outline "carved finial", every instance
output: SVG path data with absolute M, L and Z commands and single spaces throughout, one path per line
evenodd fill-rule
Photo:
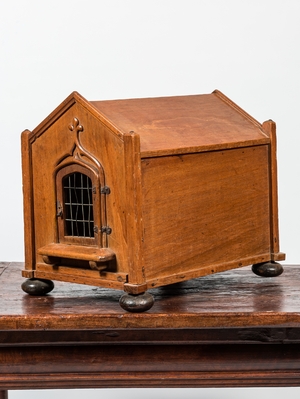
M 78 119 L 74 117 L 73 120 L 73 125 L 71 122 L 68 127 L 70 131 L 75 131 L 76 135 L 77 134 L 82 131 L 84 130 L 82 124 L 81 126 Z
M 84 163 L 93 163 L 97 166 L 99 170 L 103 169 L 101 164 L 96 157 L 92 155 L 89 151 L 87 151 L 81 143 L 80 136 L 80 132 L 84 132 L 84 127 L 80 123 L 78 118 L 74 117 L 72 122 L 68 126 L 69 131 L 74 133 L 74 143 L 72 147 L 68 153 L 58 160 L 57 165 L 64 161 L 67 157 L 71 156 L 77 160 L 79 160 Z

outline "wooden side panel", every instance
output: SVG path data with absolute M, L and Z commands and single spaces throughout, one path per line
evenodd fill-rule
M 207 268 L 206 274 L 216 271 L 214 266 L 231 262 L 241 266 L 244 260 L 269 254 L 271 249 L 270 238 L 269 154 L 267 145 L 245 148 L 177 156 L 146 159 L 142 160 L 142 181 L 144 201 L 143 206 L 145 268 L 147 280 L 156 280 L 155 284 L 159 284 L 159 279 L 181 273 L 185 273 L 191 270 Z

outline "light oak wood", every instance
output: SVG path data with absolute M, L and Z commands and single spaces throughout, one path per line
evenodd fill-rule
M 61 257 L 73 259 L 78 259 L 91 261 L 98 262 L 105 262 L 111 260 L 115 257 L 115 254 L 107 248 L 99 248 L 95 247 L 74 245 L 58 244 L 53 243 L 39 249 L 38 252 L 40 254 L 51 257 L 51 256 L 61 258 Z
M 32 132 L 26 131 L 22 134 L 25 246 L 25 260 L 24 277 L 49 279 L 122 289 L 132 295 L 139 295 L 152 288 L 243 266 L 285 260 L 285 254 L 280 252 L 277 189 L 276 127 L 273 121 L 258 122 L 219 91 L 210 94 L 159 98 L 103 101 L 87 101 L 77 93 L 73 93 Z M 82 188 L 81 195 L 87 203 L 79 198 L 79 189 L 70 188 L 70 195 L 62 185 L 66 176 L 73 176 L 75 181 L 76 174 L 90 178 L 89 188 Z M 67 228 L 69 223 L 76 225 L 77 233 L 70 233 Z M 92 210 L 92 221 L 86 222 L 87 209 Z M 83 234 L 86 225 L 89 229 L 89 237 Z M 72 216 L 72 212 L 83 216 Z
M 211 94 L 187 96 L 104 101 L 96 101 L 90 102 L 95 106 L 99 113 L 116 126 L 120 132 L 126 132 L 133 131 L 140 136 L 141 146 L 141 158 L 198 152 L 268 143 L 268 136 L 258 122 L 220 92 L 216 91 Z

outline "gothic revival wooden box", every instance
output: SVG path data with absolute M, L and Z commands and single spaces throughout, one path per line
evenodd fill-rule
M 73 93 L 33 131 L 23 131 L 22 138 L 23 179 L 25 227 L 25 264 L 23 290 L 31 294 L 39 295 L 50 291 L 53 287 L 51 280 L 57 280 L 120 289 L 126 292 L 120 299 L 121 306 L 130 311 L 144 311 L 152 306 L 154 298 L 146 291 L 152 288 L 251 264 L 255 273 L 267 276 L 280 275 L 283 267 L 276 261 L 284 259 L 284 254 L 279 252 L 275 123 L 270 121 L 259 123 L 221 93 L 216 91 L 211 94 L 203 95 L 109 101 L 87 101 L 77 93 Z

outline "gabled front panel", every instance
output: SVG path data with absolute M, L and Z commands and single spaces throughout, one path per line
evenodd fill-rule
M 75 103 L 45 127 L 43 132 L 31 137 L 30 148 L 31 152 L 30 173 L 32 177 L 32 198 L 30 202 L 32 209 L 32 225 L 29 229 L 32 236 L 32 247 L 27 256 L 27 271 L 35 270 L 35 276 L 47 273 L 57 274 L 57 279 L 73 280 L 66 275 L 74 272 L 79 283 L 95 278 L 95 285 L 114 284 L 119 288 L 127 279 L 127 231 L 126 222 L 119 215 L 124 215 L 126 207 L 124 157 L 124 146 L 122 138 L 109 130 L 102 121 L 98 120 L 80 104 Z M 116 282 L 105 284 L 106 280 Z M 105 283 L 99 284 L 100 279 Z

